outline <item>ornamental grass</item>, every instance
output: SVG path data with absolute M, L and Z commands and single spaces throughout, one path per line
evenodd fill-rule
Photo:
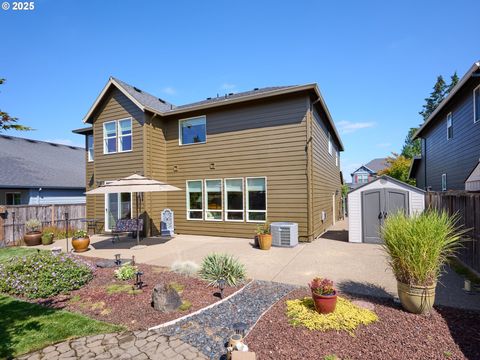
M 296 326 L 303 326 L 310 330 L 327 331 L 333 330 L 338 331 L 345 331 L 354 336 L 354 330 L 361 325 L 368 325 L 378 320 L 377 315 L 372 311 L 358 307 L 348 300 L 341 297 L 337 297 L 337 304 L 334 312 L 327 314 L 319 314 L 315 309 L 314 301 L 310 296 L 305 298 L 286 301 L 287 309 L 287 316 L 291 325 Z

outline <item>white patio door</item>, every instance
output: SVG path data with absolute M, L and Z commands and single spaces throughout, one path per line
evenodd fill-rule
M 115 226 L 116 222 L 120 219 L 130 219 L 132 214 L 132 208 L 131 193 L 112 193 L 105 195 L 105 202 L 106 206 L 105 213 L 105 231 L 111 231 Z

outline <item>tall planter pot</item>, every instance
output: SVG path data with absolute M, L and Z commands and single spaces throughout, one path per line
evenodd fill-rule
M 272 240 L 272 235 L 270 234 L 259 234 L 258 237 L 259 248 L 262 250 L 268 250 L 271 248 Z
M 337 295 L 336 291 L 333 295 L 319 295 L 312 292 L 312 296 L 314 303 L 316 309 L 318 313 L 323 314 L 327 314 L 335 311 L 337 300 Z
M 41 243 L 42 236 L 42 232 L 38 231 L 30 231 L 32 232 L 27 232 L 24 236 L 24 241 L 27 246 L 33 246 L 40 245 Z
M 72 245 L 76 253 L 77 251 L 78 253 L 87 251 L 90 243 L 90 238 L 87 236 L 83 237 L 75 238 L 77 237 L 72 238 Z
M 435 297 L 435 293 L 436 283 L 431 286 L 417 286 L 405 284 L 401 282 L 397 281 L 397 286 L 399 298 L 403 308 L 409 312 L 417 314 L 424 314 L 429 313 L 432 309 L 434 303 Z

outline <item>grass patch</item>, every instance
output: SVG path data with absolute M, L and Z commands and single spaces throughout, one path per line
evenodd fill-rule
M 122 331 L 123 327 L 94 320 L 78 314 L 71 313 L 66 311 L 53 309 L 30 303 L 17 300 L 11 297 L 0 295 L 0 358 L 8 358 L 39 349 L 60 341 L 72 338 L 103 333 L 108 333 Z
M 342 360 L 334 354 L 330 354 L 323 357 L 325 358 L 322 359 L 327 360 Z
M 0 262 L 2 262 L 7 260 L 12 257 L 17 257 L 28 256 L 37 253 L 37 249 L 32 249 L 21 247 L 7 247 L 5 248 L 1 248 L 0 251 Z
M 139 289 L 135 289 L 131 286 L 133 285 L 117 284 L 111 284 L 106 287 L 106 291 L 108 295 L 111 295 L 119 293 L 128 293 L 126 294 L 134 295 L 142 293 L 143 291 Z
M 77 294 L 77 295 L 72 296 L 69 301 L 70 303 L 75 304 L 73 303 L 78 303 L 81 299 L 80 295 Z
M 191 302 L 187 300 L 183 300 L 182 304 L 180 305 L 178 309 L 181 311 L 185 311 L 189 310 L 192 306 L 192 303 Z
M 168 286 L 173 289 L 179 294 L 180 294 L 184 291 L 185 287 L 183 284 L 180 284 L 175 282 L 171 282 Z
M 349 301 L 341 297 L 337 297 L 336 310 L 332 313 L 323 315 L 318 313 L 315 309 L 314 303 L 312 297 L 306 297 L 303 299 L 298 299 L 286 301 L 287 309 L 287 314 L 290 324 L 297 326 L 302 326 L 312 330 L 328 331 L 331 330 L 341 331 L 342 330 L 347 332 L 353 336 L 356 328 L 361 325 L 368 325 L 378 320 L 377 316 L 374 312 L 356 306 Z
M 471 283 L 476 285 L 480 285 L 480 277 L 478 277 L 475 273 L 465 266 L 457 259 L 453 257 L 449 259 L 449 264 L 452 269 L 458 274 L 463 277 L 471 281 Z

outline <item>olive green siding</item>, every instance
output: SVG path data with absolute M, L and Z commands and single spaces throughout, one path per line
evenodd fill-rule
M 299 236 L 304 240 L 311 240 L 324 231 L 332 222 L 332 196 L 337 189 L 340 195 L 340 170 L 335 164 L 335 157 L 328 154 L 328 137 L 322 115 L 312 115 L 310 96 L 305 92 L 289 95 L 278 96 L 264 100 L 258 100 L 181 115 L 160 116 L 142 112 L 138 107 L 119 91 L 115 89 L 108 92 L 95 113 L 93 122 L 95 162 L 87 163 L 87 189 L 94 187 L 98 181 L 112 180 L 138 172 L 150 177 L 178 187 L 183 190 L 177 192 L 144 194 L 144 207 L 148 234 L 158 234 L 160 229 L 160 213 L 167 206 L 175 212 L 175 233 L 219 236 L 252 237 L 258 224 L 245 221 L 235 222 L 224 221 L 186 220 L 186 180 L 261 177 L 267 177 L 267 221 L 291 221 L 299 223 Z M 103 155 L 103 122 L 117 120 L 132 116 L 133 140 L 133 152 Z M 207 139 L 206 144 L 179 145 L 179 120 L 200 115 L 206 115 Z M 87 196 L 87 216 L 104 220 L 105 214 L 104 195 L 94 197 Z M 320 221 L 321 211 L 326 211 L 328 217 L 324 223 Z

